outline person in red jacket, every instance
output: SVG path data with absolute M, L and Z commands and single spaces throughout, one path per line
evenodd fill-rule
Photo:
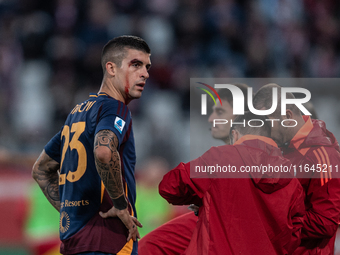
M 239 254 L 260 255 L 291 254 L 300 243 L 300 231 L 304 209 L 302 188 L 298 180 L 294 178 L 292 173 L 278 172 L 267 173 L 257 172 L 243 173 L 242 178 L 234 179 L 233 173 L 223 173 L 227 178 L 207 178 L 207 173 L 196 173 L 196 177 L 200 176 L 204 178 L 190 178 L 190 165 L 195 170 L 196 166 L 205 167 L 217 165 L 222 166 L 230 165 L 241 171 L 242 167 L 263 165 L 272 166 L 290 166 L 289 160 L 283 158 L 275 142 L 270 137 L 270 124 L 261 117 L 248 112 L 243 116 L 236 117 L 235 122 L 241 122 L 244 118 L 246 123 L 252 119 L 261 119 L 264 125 L 256 128 L 242 125 L 233 126 L 231 138 L 234 145 L 228 145 L 213 147 L 200 157 L 186 164 L 182 163 L 165 175 L 159 186 L 159 192 L 168 202 L 175 205 L 192 204 L 200 205 L 199 218 L 188 248 L 184 254 Z M 257 125 L 256 121 L 252 121 L 252 125 Z M 218 173 L 215 177 L 222 177 Z
M 293 254 L 305 255 L 303 254 L 327 255 L 334 254 L 334 246 L 336 231 L 339 225 L 340 211 L 340 182 L 338 170 L 337 168 L 340 162 L 339 145 L 334 136 L 331 132 L 327 130 L 324 122 L 320 120 L 313 120 L 307 116 L 302 116 L 298 108 L 294 105 L 287 105 L 286 115 L 280 116 L 281 103 L 279 100 L 276 112 L 267 117 L 274 119 L 279 119 L 280 121 L 275 121 L 272 130 L 272 137 L 278 144 L 281 148 L 284 157 L 290 160 L 296 167 L 296 175 L 302 185 L 305 195 L 305 201 L 306 213 L 304 217 L 301 238 L 301 244 Z M 254 97 L 254 107 L 257 109 L 269 109 L 272 104 L 272 87 L 278 88 L 278 98 L 281 99 L 281 87 L 275 84 L 268 84 L 260 89 Z M 285 127 L 278 125 L 283 119 L 287 119 L 286 125 L 289 125 L 289 119 L 295 120 L 298 124 L 294 127 Z M 293 98 L 293 95 L 287 93 L 287 97 Z
M 197 217 L 192 211 L 175 218 L 152 231 L 142 238 L 140 240 L 138 246 L 138 251 L 139 255 L 149 255 L 152 250 L 152 255 L 180 255 L 187 249 L 197 223 Z M 229 145 L 229 141 L 230 125 L 217 125 L 213 128 L 213 119 L 235 119 L 237 116 L 232 115 L 233 97 L 229 89 L 219 89 L 218 93 L 221 99 L 222 104 L 217 100 L 207 121 L 212 125 L 210 130 L 213 138 L 220 140 Z M 247 90 L 248 86 L 244 84 L 234 84 L 239 88 L 240 88 L 245 96 L 247 96 Z M 245 101 L 244 107 L 246 111 L 249 109 Z

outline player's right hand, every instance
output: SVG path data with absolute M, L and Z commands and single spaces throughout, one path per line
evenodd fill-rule
M 132 237 L 133 241 L 136 241 L 138 237 L 140 240 L 140 234 L 139 234 L 137 226 L 142 228 L 142 224 L 134 217 L 130 215 L 128 209 L 119 210 L 113 206 L 110 210 L 105 213 L 101 212 L 99 212 L 99 213 L 102 218 L 115 217 L 119 217 L 129 231 L 129 234 L 127 240 L 128 242 Z

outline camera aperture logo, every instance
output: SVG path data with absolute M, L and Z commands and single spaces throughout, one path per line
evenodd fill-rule
M 202 115 L 206 115 L 207 113 L 207 96 L 206 94 L 202 94 L 201 97 L 201 113 Z M 222 105 L 222 102 L 220 97 L 216 90 L 211 86 L 207 84 L 201 82 L 197 82 L 197 83 L 205 86 L 215 93 L 217 97 L 218 98 L 221 105 Z M 215 106 L 216 105 L 216 101 L 214 96 L 206 89 L 199 87 L 197 87 L 197 88 L 202 90 L 207 93 L 211 97 L 214 102 Z

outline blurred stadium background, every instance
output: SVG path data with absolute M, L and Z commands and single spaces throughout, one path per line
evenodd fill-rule
M 140 36 L 146 40 L 152 49 L 150 77 L 142 98 L 133 102 L 129 106 L 133 114 L 137 156 L 138 199 L 140 220 L 147 227 L 143 234 L 170 218 L 183 212 L 183 208 L 172 209 L 156 195 L 157 185 L 162 175 L 181 161 L 188 161 L 190 156 L 189 88 L 190 77 L 285 77 L 338 78 L 340 74 L 340 2 L 335 0 L 307 0 L 301 1 L 289 0 L 54 0 L 0 0 L 0 232 L 0 255 L 57 254 L 58 236 L 58 215 L 46 202 L 30 178 L 31 166 L 47 141 L 59 130 L 71 108 L 78 102 L 85 100 L 90 92 L 97 92 L 101 82 L 102 72 L 100 64 L 101 47 L 111 38 L 123 34 L 132 34 Z M 340 139 L 338 130 L 340 115 L 339 105 L 340 89 L 338 85 L 324 88 L 321 84 L 310 88 L 319 118 L 326 120 L 328 128 Z

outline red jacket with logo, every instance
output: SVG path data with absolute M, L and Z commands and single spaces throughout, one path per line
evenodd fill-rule
M 281 148 L 283 152 L 284 157 L 289 159 L 296 167 L 297 175 L 305 193 L 305 199 L 306 213 L 304 217 L 302 232 L 301 237 L 302 238 L 300 247 L 296 250 L 294 254 L 306 254 L 325 255 L 334 254 L 334 246 L 336 231 L 338 227 L 340 214 L 340 183 L 339 174 L 336 167 L 340 165 L 339 145 L 332 133 L 327 130 L 324 122 L 320 120 L 311 120 L 310 117 L 304 116 L 305 124 L 292 139 L 287 147 Z
M 190 178 L 190 166 L 210 166 L 218 164 L 227 166 L 230 164 L 238 169 L 242 166 L 267 165 L 277 166 L 282 165 L 290 165 L 289 161 L 283 158 L 280 151 L 271 139 L 263 137 L 246 135 L 241 138 L 235 146 L 228 145 L 217 147 L 213 147 L 200 157 L 186 164 L 182 163 L 165 175 L 159 186 L 160 193 L 168 202 L 176 205 L 185 204 L 194 204 L 201 205 L 197 224 L 188 248 L 185 254 L 227 254 L 262 255 L 291 254 L 300 243 L 300 231 L 304 209 L 302 188 L 298 180 L 287 174 L 280 173 L 275 175 L 249 174 L 248 178 L 236 179 L 214 178 Z

